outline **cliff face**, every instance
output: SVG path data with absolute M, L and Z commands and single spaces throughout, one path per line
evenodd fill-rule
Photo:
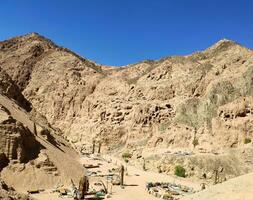
M 60 129 L 65 136 L 78 147 L 90 142 L 94 138 L 101 141 L 111 149 L 127 146 L 162 147 L 191 147 L 193 139 L 198 138 L 198 147 L 215 148 L 241 146 L 246 137 L 252 138 L 251 127 L 247 123 L 252 120 L 251 106 L 247 97 L 252 95 L 253 55 L 252 51 L 228 40 L 222 40 L 204 51 L 187 56 L 178 56 L 170 57 L 157 61 L 147 61 L 119 68 L 102 66 L 81 58 L 69 50 L 59 47 L 38 34 L 32 34 L 11 39 L 0 43 L 0 62 L 1 66 L 21 89 L 24 95 L 32 104 L 36 110 L 46 117 L 50 124 Z M 224 112 L 241 112 L 245 114 L 228 115 Z M 232 104 L 241 105 L 241 111 L 237 111 Z
M 22 93 L 23 87 L 28 82 L 22 82 L 22 76 L 17 75 L 18 81 L 13 80 L 11 76 L 9 75 L 0 66 L 0 171 L 1 175 L 0 186 L 0 199 L 7 199 L 11 198 L 16 199 L 29 199 L 18 194 L 13 190 L 9 190 L 8 187 L 2 188 L 2 179 L 9 185 L 23 191 L 26 190 L 38 187 L 48 188 L 52 187 L 61 181 L 64 184 L 69 184 L 69 180 L 73 177 L 75 181 L 83 174 L 83 169 L 79 162 L 75 159 L 77 155 L 71 147 L 63 140 L 56 135 L 57 131 L 50 126 L 46 119 L 33 108 L 30 102 L 26 99 Z M 2 62 L 4 68 L 6 63 Z M 12 45 L 7 47 L 13 47 Z
M 0 68 L 0 171 L 9 164 L 12 160 L 16 160 L 18 162 L 25 162 L 36 157 L 36 155 L 40 149 L 40 144 L 36 140 L 34 134 L 22 123 L 18 121 L 12 116 L 11 112 L 5 105 L 9 101 L 13 105 L 24 107 L 19 109 L 25 109 L 30 112 L 31 106 L 29 102 L 25 98 L 22 94 L 18 87 L 10 77 L 4 70 Z M 25 112 L 25 110 L 22 111 Z
M 20 105 L 22 107 L 28 111 L 32 110 L 31 109 L 31 106 L 29 101 L 27 101 L 19 89 L 19 88 L 5 71 L 0 67 L 0 86 L 1 84 L 0 90 L 0 94 L 2 94 L 16 101 L 16 103 Z
M 246 140 L 253 139 L 252 121 L 253 117 L 252 97 L 253 91 L 253 51 L 228 40 L 222 40 L 204 51 L 193 53 L 193 55 L 168 57 L 157 61 L 144 61 L 139 63 L 121 67 L 112 67 L 99 65 L 86 59 L 82 58 L 69 50 L 56 45 L 51 41 L 35 33 L 0 42 L 0 66 L 9 76 L 32 105 L 34 110 L 38 112 L 74 146 L 79 150 L 90 152 L 91 143 L 94 139 L 102 143 L 102 151 L 109 151 L 121 152 L 128 149 L 139 155 L 147 151 L 158 152 L 162 149 L 168 148 L 173 149 L 177 148 L 196 149 L 203 152 L 210 152 L 239 147 L 243 147 Z

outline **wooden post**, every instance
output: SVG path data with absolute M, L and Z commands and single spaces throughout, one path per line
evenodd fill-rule
M 197 128 L 195 126 L 194 131 L 193 143 L 192 141 L 193 144 L 194 150 L 197 144 L 197 137 L 196 139 Z
M 106 187 L 109 194 L 109 186 L 108 179 L 106 179 Z
M 121 165 L 120 170 L 120 185 L 123 186 L 124 184 L 124 167 L 125 166 Z
M 96 153 L 95 152 L 95 140 L 92 141 L 93 145 L 92 143 L 93 146 L 92 147 L 92 154 Z
M 214 170 L 215 175 L 214 180 L 214 184 L 217 184 L 218 182 L 218 170 L 216 170 L 218 169 Z
M 146 171 L 145 158 L 143 158 L 143 170 Z
M 89 183 L 88 178 L 87 176 L 83 176 L 83 178 L 82 176 L 79 182 L 79 191 L 81 195 L 81 199 L 85 199 L 84 198 L 87 193 L 89 189 Z
M 37 137 L 37 128 L 35 122 L 34 123 L 34 133 Z
M 99 142 L 98 152 L 100 155 L 101 150 L 101 146 L 102 144 L 103 143 Z

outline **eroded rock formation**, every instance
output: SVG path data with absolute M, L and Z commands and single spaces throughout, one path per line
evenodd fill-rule
M 161 149 L 169 149 L 184 148 L 207 153 L 220 153 L 227 149 L 245 147 L 245 140 L 249 141 L 253 139 L 252 126 L 252 109 L 251 100 L 253 92 L 252 88 L 253 66 L 253 51 L 229 40 L 221 40 L 206 50 L 185 56 L 174 56 L 155 61 L 149 60 L 127 66 L 117 67 L 112 67 L 100 65 L 79 56 L 67 49 L 57 46 L 51 41 L 34 33 L 0 42 L 0 65 L 19 88 L 32 105 L 38 116 L 44 116 L 46 121 L 65 138 L 78 150 L 89 151 L 93 140 L 102 143 L 102 151 L 122 152 L 127 149 L 133 152 L 138 152 L 138 157 L 143 156 L 146 151 L 150 151 L 159 153 Z

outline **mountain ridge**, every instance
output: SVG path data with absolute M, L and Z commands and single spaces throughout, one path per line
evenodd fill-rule
M 92 61 L 92 60 L 85 57 L 74 52 L 68 48 L 66 48 L 62 46 L 57 45 L 56 43 L 48 38 L 37 32 L 32 32 L 30 33 L 29 33 L 22 35 L 11 37 L 2 41 L 0 41 L 0 43 L 7 42 L 11 40 L 13 40 L 27 37 L 30 38 L 39 38 L 49 43 L 60 50 L 65 50 L 73 54 L 81 60 L 87 61 L 99 66 L 108 67 L 113 67 L 117 68 L 118 67 L 125 67 L 138 64 L 138 63 L 149 62 L 157 62 L 171 57 L 180 56 L 188 56 L 200 51 L 197 50 L 193 51 L 194 52 L 189 54 L 183 55 L 172 55 L 163 57 L 153 60 L 145 59 L 132 63 L 124 65 L 117 66 L 113 65 L 99 64 L 96 63 L 96 61 Z M 246 47 L 238 43 L 233 40 L 227 38 L 223 38 L 215 42 L 211 46 L 204 49 L 203 51 L 207 50 L 211 48 L 214 48 L 225 43 L 227 43 L 242 46 L 240 47 L 246 48 L 252 50 L 252 49 Z

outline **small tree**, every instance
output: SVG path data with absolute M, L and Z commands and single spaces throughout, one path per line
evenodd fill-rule
M 182 177 L 186 177 L 185 172 L 186 174 L 186 170 L 184 169 L 185 168 L 179 165 L 178 164 L 175 168 L 174 174 L 177 176 Z
M 244 140 L 244 144 L 246 144 L 251 143 L 251 139 L 249 138 L 245 138 Z
M 128 152 L 126 152 L 122 154 L 122 158 L 123 158 L 125 162 L 128 162 L 129 160 L 132 156 L 132 154 Z

